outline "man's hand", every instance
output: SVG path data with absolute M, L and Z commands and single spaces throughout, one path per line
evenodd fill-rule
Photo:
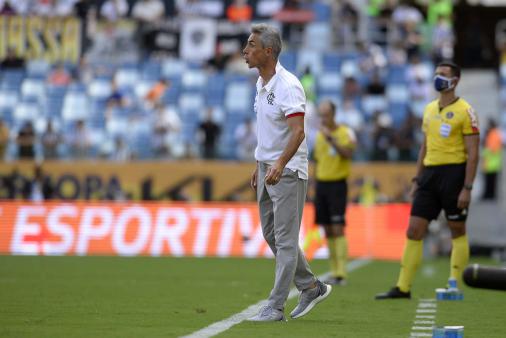
M 418 188 L 418 183 L 415 181 L 413 181 L 413 182 L 410 189 L 409 194 L 410 201 L 413 201 L 416 191 Z
M 252 189 L 256 190 L 257 186 L 257 180 L 258 170 L 258 166 L 257 166 L 251 177 L 250 181 L 250 185 Z
M 457 207 L 460 209 L 465 209 L 469 206 L 471 198 L 471 194 L 470 190 L 463 188 L 460 193 L 458 198 Z
M 330 129 L 327 127 L 322 125 L 321 127 L 320 125 L 320 131 L 327 140 L 330 141 L 332 140 L 332 135 Z
M 283 172 L 283 168 L 278 164 L 277 163 L 272 166 L 270 166 L 267 170 L 265 178 L 265 183 L 269 185 L 273 185 L 277 184 L 280 180 Z

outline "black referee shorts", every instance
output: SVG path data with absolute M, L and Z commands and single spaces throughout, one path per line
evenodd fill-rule
M 420 217 L 430 221 L 437 218 L 441 210 L 444 210 L 447 220 L 452 221 L 465 221 L 467 218 L 467 209 L 459 209 L 457 206 L 458 197 L 464 185 L 466 164 L 455 164 L 424 167 L 418 182 L 418 188 L 414 196 L 411 211 L 411 215 Z
M 330 225 L 334 224 L 341 225 L 345 225 L 345 216 L 347 201 L 347 183 L 345 179 L 341 180 L 335 181 L 317 181 L 314 201 L 316 218 L 315 222 L 320 225 Z

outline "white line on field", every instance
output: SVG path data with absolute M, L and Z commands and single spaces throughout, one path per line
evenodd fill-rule
M 435 323 L 435 315 L 437 311 L 437 303 L 435 299 L 420 299 L 418 305 L 416 312 L 415 319 L 413 323 L 409 337 L 432 337 L 432 333 L 433 327 Z M 433 314 L 427 314 L 431 312 Z M 430 333 L 426 331 L 431 331 Z
M 194 332 L 180 338 L 204 338 L 211 337 L 223 332 L 240 323 L 246 319 L 254 315 L 258 312 L 259 308 L 267 304 L 267 300 L 263 300 L 250 306 L 239 313 L 237 313 L 221 321 L 212 324 L 200 330 Z M 358 259 L 351 261 L 348 265 L 348 272 L 350 272 L 371 263 L 371 259 Z M 288 298 L 289 299 L 296 297 L 299 293 L 297 289 L 293 288 L 290 292 Z M 323 279 L 329 276 L 331 273 L 326 273 L 318 277 L 319 279 Z

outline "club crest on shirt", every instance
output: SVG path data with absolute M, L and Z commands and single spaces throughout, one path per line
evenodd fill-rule
M 267 101 L 269 105 L 273 105 L 273 104 L 275 97 L 274 93 L 272 92 L 270 92 L 267 97 Z
M 446 118 L 449 119 L 453 118 L 454 117 L 454 113 L 452 112 L 447 112 L 446 114 Z

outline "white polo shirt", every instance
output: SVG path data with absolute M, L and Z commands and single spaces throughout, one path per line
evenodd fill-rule
M 278 160 L 288 143 L 291 133 L 290 129 L 287 123 L 287 118 L 305 114 L 306 97 L 302 86 L 298 78 L 289 72 L 278 62 L 276 66 L 276 73 L 266 85 L 262 86 L 263 79 L 259 76 L 256 86 L 257 91 L 255 99 L 254 108 L 257 118 L 257 136 L 258 142 L 255 151 L 255 157 L 257 161 L 269 164 L 273 164 Z M 300 145 L 297 151 L 287 164 L 286 168 L 297 171 L 300 179 L 308 179 L 308 152 L 305 138 Z

